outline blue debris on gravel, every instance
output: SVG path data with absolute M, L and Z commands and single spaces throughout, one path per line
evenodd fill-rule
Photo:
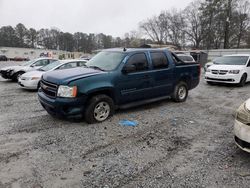
M 119 123 L 119 125 L 124 126 L 129 126 L 134 127 L 138 125 L 139 124 L 135 121 L 125 120 L 120 120 Z

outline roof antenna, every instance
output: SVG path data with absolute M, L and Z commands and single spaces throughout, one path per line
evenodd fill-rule
M 123 50 L 125 53 L 127 49 L 124 47 Z

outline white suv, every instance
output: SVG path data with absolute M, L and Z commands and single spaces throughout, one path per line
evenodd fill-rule
M 220 83 L 232 83 L 237 84 L 240 86 L 244 86 L 246 82 L 250 81 L 250 55 L 248 54 L 238 54 L 234 55 L 228 55 L 217 58 L 213 61 L 213 65 L 212 65 L 208 68 L 207 69 L 205 75 L 205 79 L 209 85 L 210 84 L 215 82 Z

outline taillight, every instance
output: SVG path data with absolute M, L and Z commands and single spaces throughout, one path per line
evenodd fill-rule
M 199 80 L 201 77 L 201 64 L 199 62 L 199 69 L 198 67 L 199 76 Z

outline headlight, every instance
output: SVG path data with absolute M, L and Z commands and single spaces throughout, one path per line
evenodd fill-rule
M 58 89 L 57 96 L 60 97 L 66 97 L 71 98 L 76 97 L 77 93 L 77 87 L 75 86 L 68 86 L 60 85 Z
M 250 112 L 247 110 L 245 105 L 247 104 L 245 103 L 244 103 L 237 109 L 236 114 L 236 120 L 237 120 L 244 124 L 249 125 L 250 125 Z
M 239 74 L 240 70 L 230 70 L 229 73 L 232 74 Z
M 31 80 L 39 80 L 41 78 L 39 77 L 32 77 Z
M 206 72 L 211 72 L 211 70 L 210 69 L 206 69 Z

